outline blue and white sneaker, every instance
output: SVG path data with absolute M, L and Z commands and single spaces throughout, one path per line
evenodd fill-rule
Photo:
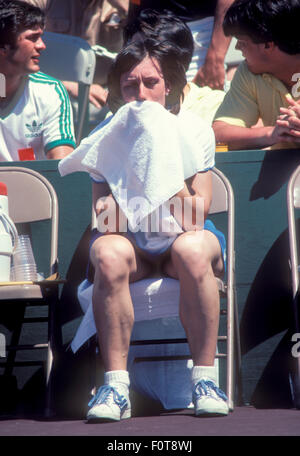
M 217 387 L 213 381 L 206 379 L 201 379 L 195 386 L 193 392 L 192 399 L 194 404 L 195 416 L 212 415 L 228 415 L 229 409 L 227 401 L 227 397 L 223 391 Z
M 100 387 L 95 395 L 91 400 L 88 405 L 90 408 L 87 414 L 87 420 L 90 421 L 94 420 L 101 421 L 119 421 L 123 419 L 131 418 L 131 406 L 129 398 L 127 398 L 119 393 L 115 387 L 109 385 L 105 385 Z

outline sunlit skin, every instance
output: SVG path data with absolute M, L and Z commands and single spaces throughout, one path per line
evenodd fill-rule
M 6 46 L 6 50 L 5 71 L 8 75 L 13 73 L 21 75 L 25 75 L 39 71 L 39 60 L 41 52 L 45 50 L 46 47 L 42 39 L 43 29 L 38 27 L 32 29 L 28 29 L 20 33 L 17 39 L 16 46 L 13 48 Z
M 241 51 L 244 57 L 248 67 L 251 72 L 255 74 L 260 74 L 268 71 L 268 60 L 267 55 L 265 51 L 268 44 L 266 43 L 260 43 L 258 44 L 253 42 L 250 38 L 245 35 L 242 35 L 237 37 L 236 49 Z
M 120 83 L 121 94 L 123 99 L 126 103 L 134 101 L 145 101 L 145 100 L 158 102 L 165 107 L 166 97 L 169 91 L 168 85 L 164 78 L 158 62 L 155 58 L 146 57 L 143 61 L 138 64 L 121 76 Z
M 24 76 L 40 71 L 39 60 L 41 52 L 45 50 L 46 47 L 42 39 L 43 30 L 40 26 L 35 28 L 28 29 L 20 33 L 17 38 L 17 39 L 14 47 L 7 45 L 0 49 L 0 63 L 1 71 L 4 75 L 6 80 L 6 98 L 2 100 L 4 104 L 8 103 L 10 99 L 18 88 Z

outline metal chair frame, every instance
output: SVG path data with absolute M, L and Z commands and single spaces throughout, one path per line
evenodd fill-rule
M 235 262 L 234 239 L 234 194 L 230 182 L 220 170 L 212 168 L 213 196 L 209 214 L 214 214 L 223 212 L 227 212 L 227 234 L 226 277 L 224 281 L 218 278 L 217 279 L 220 296 L 226 298 L 227 302 L 227 308 L 221 311 L 221 315 L 227 315 L 226 335 L 218 335 L 218 341 L 227 344 L 227 350 L 217 354 L 216 357 L 227 359 L 226 385 L 226 392 L 228 399 L 229 410 L 233 410 L 235 401 L 235 373 L 237 376 L 237 381 L 239 397 L 238 402 L 242 402 L 241 367 L 241 356 L 239 330 L 239 323 L 234 280 Z M 131 341 L 131 345 L 142 345 L 180 343 L 188 343 L 186 338 L 171 339 L 145 340 Z M 176 359 L 189 359 L 191 356 L 184 355 L 182 356 L 164 356 L 142 357 L 136 358 L 135 362 L 150 361 L 158 361 Z
M 226 358 L 227 362 L 226 383 L 226 392 L 228 399 L 229 408 L 233 411 L 235 400 L 235 387 L 237 384 L 237 403 L 242 404 L 241 354 L 240 343 L 238 310 L 237 305 L 235 283 L 235 257 L 234 242 L 235 238 L 234 227 L 235 229 L 234 220 L 235 216 L 234 211 L 234 194 L 230 182 L 222 172 L 214 167 L 211 171 L 212 175 L 213 193 L 212 203 L 210 207 L 209 214 L 215 214 L 225 212 L 227 213 L 227 242 L 226 265 L 226 275 L 225 280 L 217 279 L 220 296 L 227 299 L 227 304 L 226 309 L 222 309 L 221 315 L 227 315 L 226 335 L 219 335 L 218 341 L 227 344 L 227 350 L 216 355 L 219 358 Z M 130 345 L 149 345 L 179 343 L 188 343 L 186 338 L 174 338 L 170 339 L 164 339 L 132 340 Z M 158 361 L 174 359 L 188 359 L 191 357 L 184 355 L 182 356 L 167 356 L 137 357 L 134 362 L 153 361 Z M 94 210 L 92 212 L 92 228 L 96 226 L 96 220 Z
M 290 177 L 287 188 L 287 210 L 288 222 L 289 240 L 290 260 L 292 287 L 293 306 L 294 326 L 294 330 L 296 334 L 300 334 L 300 323 L 299 318 L 300 314 L 299 307 L 299 256 L 297 244 L 297 237 L 298 239 L 295 216 L 295 210 L 300 208 L 300 165 L 294 171 Z M 295 358 L 295 368 L 293 374 L 290 379 L 290 383 L 292 388 L 292 394 L 294 403 L 296 408 L 300 410 L 300 357 Z
M 46 416 L 50 416 L 52 412 L 51 397 L 51 373 L 53 361 L 53 350 L 55 343 L 55 318 L 54 313 L 58 298 L 58 289 L 60 281 L 56 279 L 58 262 L 57 254 L 58 232 L 58 219 L 59 213 L 57 196 L 53 187 L 47 179 L 37 172 L 28 168 L 9 166 L 2 166 L 0 170 L 0 181 L 6 183 L 8 190 L 9 214 L 14 223 L 20 223 L 25 227 L 34 222 L 49 220 L 51 225 L 49 260 L 49 280 L 45 280 L 31 284 L 20 284 L 0 285 L 0 301 L 8 302 L 12 305 L 23 305 L 25 314 L 25 306 L 48 305 L 48 317 L 38 317 L 24 318 L 11 338 L 11 344 L 6 347 L 8 354 L 6 362 L 0 363 L 0 367 L 5 367 L 4 375 L 11 374 L 14 367 L 19 366 L 41 364 L 37 362 L 26 361 L 22 362 L 15 361 L 15 355 L 18 350 L 47 349 L 46 382 L 46 405 L 45 412 Z M 23 323 L 46 322 L 48 323 L 47 343 L 19 344 L 20 335 Z

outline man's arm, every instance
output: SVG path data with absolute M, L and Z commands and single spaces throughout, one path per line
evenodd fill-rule
M 47 100 L 48 104 L 44 106 L 43 140 L 44 148 L 47 159 L 60 159 L 71 153 L 76 146 L 74 132 L 73 117 L 72 110 L 68 94 L 63 84 L 58 80 L 53 84 L 47 86 L 48 91 L 47 96 Z
M 234 0 L 218 0 L 215 13 L 213 32 L 210 45 L 208 49 L 204 65 L 199 69 L 193 81 L 200 86 L 209 86 L 214 89 L 224 90 L 225 74 L 224 62 L 227 51 L 231 41 L 231 37 L 225 37 L 223 30 L 223 22 L 227 9 L 230 7 Z
M 100 109 L 106 104 L 108 92 L 99 84 L 93 84 L 90 86 L 89 95 L 89 100 L 96 108 Z M 78 84 L 77 82 L 69 81 L 62 81 L 70 96 L 75 97 L 73 98 L 78 98 Z
M 216 138 L 216 142 L 219 142 L 227 144 L 229 150 L 263 149 L 284 140 L 283 133 L 284 133 L 283 129 L 278 126 L 274 127 L 252 127 L 254 128 L 241 127 L 217 120 L 212 124 Z
M 287 134 L 287 128 L 279 125 L 262 127 L 255 127 L 249 128 L 232 125 L 222 121 L 215 121 L 212 126 L 215 133 L 216 142 L 226 143 L 229 150 L 246 150 L 266 148 L 280 142 L 293 142 L 293 138 Z
M 61 159 L 65 157 L 71 153 L 74 149 L 72 146 L 64 145 L 60 145 L 62 146 L 58 146 L 51 149 L 46 153 L 47 159 Z

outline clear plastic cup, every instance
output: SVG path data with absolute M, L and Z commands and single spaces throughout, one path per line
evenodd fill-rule
M 11 271 L 11 280 L 14 281 L 36 281 L 37 279 L 37 270 L 35 265 L 31 265 L 27 264 L 29 265 L 22 265 L 12 266 Z
M 33 253 L 30 239 L 29 235 L 18 235 L 18 243 L 13 256 L 13 262 L 11 270 L 11 280 L 16 281 L 37 281 L 37 269 Z

